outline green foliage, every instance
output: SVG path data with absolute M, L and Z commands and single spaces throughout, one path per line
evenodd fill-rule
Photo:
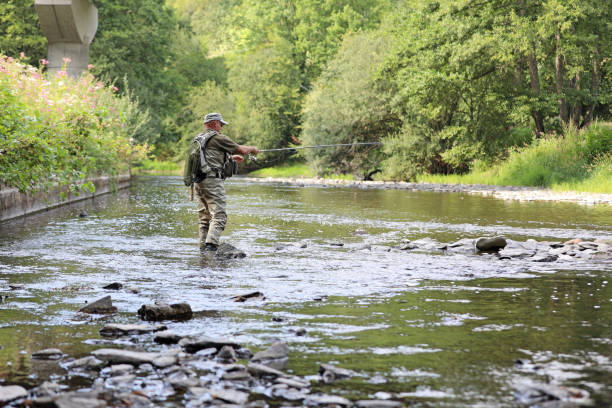
M 180 175 L 182 172 L 181 164 L 169 161 L 161 161 L 153 159 L 146 159 L 139 162 L 132 167 L 131 174 L 134 175 L 150 174 L 157 175 Z
M 398 134 L 388 141 L 401 156 L 385 162 L 387 176 L 412 178 L 419 173 L 460 173 L 468 171 L 472 162 L 478 159 L 490 160 L 504 155 L 508 147 L 523 143 L 532 137 L 516 137 L 515 127 L 524 128 L 532 119 L 535 130 L 540 134 L 547 128 L 560 130 L 572 121 L 577 125 L 585 125 L 602 104 L 608 103 L 610 94 L 610 78 L 605 69 L 606 59 L 602 56 L 610 54 L 611 28 L 609 24 L 612 4 L 602 0 L 584 2 L 547 0 L 535 3 L 496 1 L 475 3 L 467 0 L 445 2 L 418 1 L 402 4 L 389 25 L 395 46 L 380 74 L 393 84 L 395 96 L 393 104 L 403 124 Z M 555 68 L 557 59 L 562 62 Z
M 391 112 L 388 95 L 381 85 L 375 82 L 374 75 L 378 65 L 386 56 L 386 41 L 376 32 L 351 35 L 346 37 L 336 57 L 330 62 L 307 98 L 304 106 L 302 142 L 306 145 L 331 144 L 378 141 L 397 125 L 397 120 Z M 330 170 L 336 173 L 350 173 L 361 178 L 366 178 L 381 169 L 380 147 L 365 146 L 352 148 L 343 147 L 307 150 L 304 155 L 317 174 L 321 175 Z
M 11 56 L 15 58 L 20 56 L 23 51 L 24 55 L 23 61 L 37 66 L 39 62 L 46 54 L 46 50 L 47 42 L 38 25 L 38 18 L 34 6 L 34 0 L 3 0 L 0 4 L 0 54 Z
M 481 162 L 470 174 L 445 176 L 423 174 L 416 177 L 420 181 L 443 183 L 489 184 L 500 185 L 517 185 L 545 187 L 561 190 L 571 190 L 612 193 L 612 185 L 609 180 L 612 175 L 612 124 L 596 123 L 586 129 L 579 131 L 573 128 L 567 128 L 564 137 L 555 134 L 551 134 L 536 140 L 530 145 L 512 150 L 507 159 L 492 166 Z
M 265 168 L 253 171 L 248 176 L 259 177 L 284 178 L 288 177 L 311 178 L 316 176 L 307 164 L 300 162 L 291 162 L 278 166 Z
M 132 145 L 130 137 L 140 119 L 131 117 L 135 111 L 131 109 L 132 102 L 126 97 L 120 98 L 114 95 L 114 89 L 99 82 L 89 72 L 78 79 L 67 78 L 65 71 L 60 71 L 57 76 L 48 80 L 38 70 L 19 61 L 0 55 L 0 182 L 28 193 L 47 189 L 55 185 L 91 190 L 94 185 L 82 182 L 86 177 L 104 174 L 112 176 L 128 170 L 130 161 L 144 157 L 147 147 Z

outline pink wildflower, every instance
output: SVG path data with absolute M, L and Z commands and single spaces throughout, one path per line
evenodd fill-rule
M 89 71 L 91 69 L 94 68 L 94 65 L 92 64 L 88 64 L 87 68 L 88 68 Z
M 20 54 L 20 59 L 25 59 L 25 54 L 26 53 L 22 52 Z
M 118 91 L 118 88 L 115 86 L 114 85 L 112 89 L 114 92 Z
M 73 61 L 70 59 L 72 58 L 66 57 L 64 57 L 63 60 L 64 63 L 68 64 Z
M 42 65 L 48 65 L 49 63 L 49 61 L 43 58 L 41 61 Z

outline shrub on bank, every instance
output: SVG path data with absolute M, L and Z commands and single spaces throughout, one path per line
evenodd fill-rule
M 83 182 L 88 177 L 103 175 L 113 176 L 128 170 L 131 160 L 145 158 L 148 146 L 134 145 L 131 137 L 144 121 L 144 116 L 127 97 L 120 97 L 114 94 L 115 88 L 97 81 L 88 71 L 79 78 L 71 78 L 67 76 L 65 69 L 52 76 L 45 75 L 41 70 L 25 64 L 22 60 L 0 55 L 0 183 L 17 188 L 23 192 L 29 193 L 48 189 L 53 185 L 68 186 L 73 190 L 84 189 L 93 191 L 93 184 Z

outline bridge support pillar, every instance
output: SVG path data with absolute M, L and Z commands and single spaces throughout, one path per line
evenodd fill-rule
M 35 7 L 38 15 L 41 28 L 48 41 L 48 64 L 47 69 L 49 73 L 53 74 L 61 70 L 64 64 L 64 58 L 68 58 L 72 61 L 68 64 L 67 71 L 68 75 L 78 76 L 87 69 L 89 62 L 89 46 L 95 35 L 98 24 L 98 10 L 89 0 L 35 0 Z

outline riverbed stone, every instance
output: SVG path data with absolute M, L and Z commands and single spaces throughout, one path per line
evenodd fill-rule
M 261 364 L 251 362 L 247 365 L 247 369 L 249 373 L 256 377 L 282 377 L 286 375 L 283 372 L 268 366 Z
M 351 401 L 345 398 L 339 396 L 335 396 L 322 394 L 316 395 L 310 395 L 303 400 L 304 405 L 309 406 L 339 406 L 348 407 L 352 405 Z
M 480 251 L 486 252 L 487 251 L 498 251 L 506 247 L 507 241 L 505 237 L 499 236 L 494 237 L 482 237 L 475 240 L 475 247 Z
M 220 361 L 224 363 L 235 363 L 237 359 L 236 353 L 234 348 L 230 346 L 223 346 L 218 352 L 216 358 Z
M 103 289 L 112 290 L 118 290 L 122 288 L 124 286 L 120 283 L 118 282 L 115 282 L 111 283 L 102 287 Z
M 289 349 L 286 342 L 276 342 L 267 349 L 259 352 L 254 355 L 251 360 L 254 363 L 259 363 L 278 370 L 282 370 L 286 368 L 288 364 L 289 358 Z
M 156 343 L 163 344 L 176 344 L 184 337 L 171 331 L 167 330 L 164 331 L 161 331 L 156 333 L 154 340 Z
M 111 376 L 122 376 L 130 373 L 134 370 L 134 366 L 130 364 L 117 364 L 106 368 L 100 373 L 105 374 L 107 374 Z
M 38 351 L 32 353 L 32 359 L 39 360 L 58 360 L 62 358 L 63 354 L 61 350 L 56 348 L 48 348 L 50 349 L 46 349 Z
M 152 305 L 142 305 L 138 312 L 139 317 L 144 320 L 149 321 L 174 320 L 184 320 L 191 319 L 193 315 L 190 305 L 186 303 L 169 304 L 163 303 Z
M 100 367 L 105 363 L 98 359 L 93 356 L 85 356 L 87 357 L 80 358 L 66 364 L 70 369 L 96 369 Z
M 328 380 L 324 382 L 332 382 L 337 379 L 349 378 L 356 375 L 356 372 L 351 370 L 342 368 L 329 364 L 320 364 L 319 370 L 319 374 L 325 379 L 327 376 Z
M 245 404 L 248 400 L 250 394 L 241 391 L 229 389 L 218 389 L 210 391 L 212 397 L 219 400 L 232 404 L 241 405 Z
M 6 403 L 17 399 L 26 397 L 28 395 L 27 391 L 23 387 L 15 385 L 11 385 L 7 386 L 0 386 L 0 403 Z
M 232 381 L 247 381 L 253 378 L 252 377 L 246 370 L 238 370 L 236 371 L 232 371 L 226 372 L 222 375 L 221 379 L 223 380 Z
M 102 408 L 107 407 L 107 403 L 103 399 L 99 399 L 99 394 L 95 392 L 72 392 L 63 394 L 54 399 L 53 402 L 57 408 Z
M 254 355 L 250 349 L 246 348 L 242 347 L 244 348 L 237 349 L 236 352 L 236 357 L 239 359 L 246 360 L 250 360 L 253 356 Z
M 106 296 L 99 299 L 81 308 L 79 312 L 91 314 L 108 314 L 117 313 L 117 308 L 112 305 L 112 301 L 111 296 Z
M 183 338 L 179 343 L 185 350 L 190 353 L 195 353 L 203 349 L 210 348 L 214 348 L 218 350 L 225 346 L 229 346 L 238 350 L 241 346 L 237 343 L 228 339 L 218 338 L 214 338 L 203 336 L 196 338 Z
M 384 400 L 377 399 L 375 400 L 360 400 L 355 403 L 356 408 L 395 408 L 404 407 L 403 403 L 398 401 Z
M 288 378 L 282 377 L 280 377 L 275 379 L 275 383 L 282 384 L 298 389 L 304 388 L 308 388 L 310 387 L 310 383 L 301 379 Z
M 142 352 L 132 351 L 120 349 L 114 349 L 104 348 L 93 351 L 92 353 L 96 358 L 113 363 L 141 364 L 144 363 L 152 363 L 154 359 L 158 357 L 160 353 Z
M 123 335 L 142 334 L 161 331 L 167 330 L 167 326 L 163 325 L 130 324 L 107 324 L 99 331 L 100 335 L 105 336 L 118 336 Z
M 218 247 L 215 256 L 216 258 L 227 259 L 240 259 L 246 257 L 246 253 L 235 247 L 229 244 L 225 243 L 221 243 Z
M 164 368 L 172 366 L 178 362 L 178 359 L 176 355 L 161 355 L 152 360 L 152 364 L 156 367 L 160 368 Z

